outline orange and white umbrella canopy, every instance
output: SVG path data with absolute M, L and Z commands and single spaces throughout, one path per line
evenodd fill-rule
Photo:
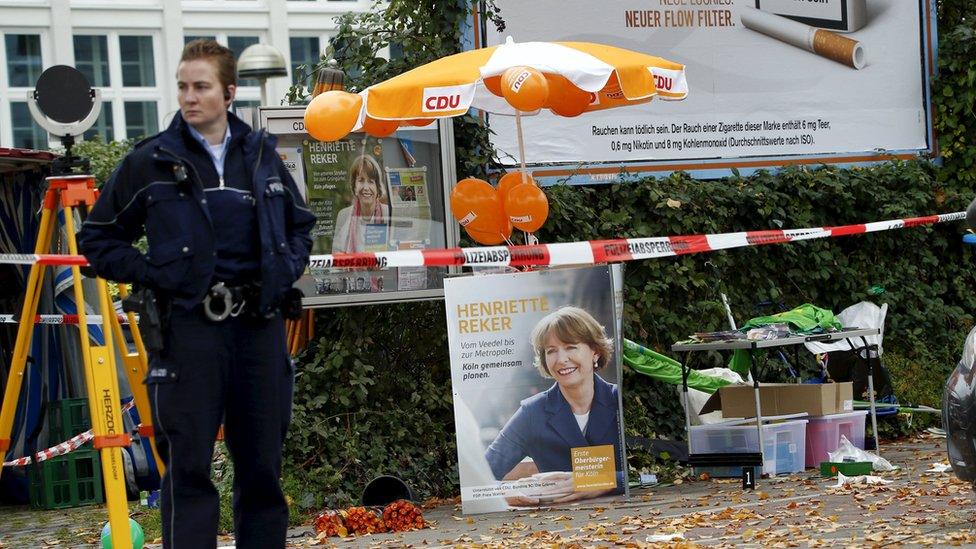
M 584 112 L 647 102 L 656 96 L 666 100 L 680 100 L 686 97 L 688 88 L 683 65 L 643 53 L 605 45 L 581 42 L 535 42 L 515 43 L 509 38 L 505 44 L 465 52 L 439 59 L 361 91 L 362 102 L 356 128 L 361 128 L 367 117 L 376 120 L 407 120 L 441 118 L 461 115 L 473 108 L 496 114 L 516 115 L 518 111 L 501 95 L 502 77 L 510 68 L 527 67 L 542 73 L 547 81 L 551 99 L 555 101 L 560 92 L 587 93 L 589 99 L 579 108 Z
M 340 140 L 354 130 L 378 137 L 390 136 L 402 124 L 425 125 L 433 119 L 459 116 L 474 108 L 491 113 L 515 116 L 522 162 L 521 182 L 508 191 L 504 204 L 488 182 L 470 179 L 459 182 L 452 192 L 451 207 L 454 216 L 477 242 L 492 245 L 507 240 L 513 226 L 532 232 L 544 224 L 548 211 L 548 203 L 543 192 L 531 182 L 524 165 L 524 144 L 521 131 L 521 115 L 546 108 L 558 115 L 573 117 L 585 112 L 650 102 L 655 96 L 667 100 L 682 100 L 688 95 L 684 65 L 643 53 L 605 45 L 580 42 L 538 42 L 516 43 L 509 38 L 505 44 L 466 52 L 442 58 L 365 89 L 357 95 L 338 90 L 327 91 L 315 97 L 305 110 L 305 128 L 313 138 L 323 141 Z

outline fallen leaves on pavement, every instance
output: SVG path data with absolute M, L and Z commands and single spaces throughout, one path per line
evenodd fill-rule
M 701 481 L 692 479 L 679 486 L 651 489 L 650 493 L 637 492 L 626 502 L 512 513 L 499 520 L 499 514 L 462 517 L 445 513 L 445 532 L 429 531 L 425 538 L 418 532 L 394 542 L 375 535 L 364 541 L 368 546 L 508 548 L 686 547 L 740 547 L 744 544 L 761 547 L 889 547 L 941 545 L 966 545 L 976 543 L 976 516 L 972 486 L 956 479 L 952 474 L 920 474 L 930 463 L 944 458 L 944 443 L 925 440 L 906 445 L 896 453 L 895 448 L 884 448 L 886 457 L 902 466 L 901 470 L 876 474 L 893 482 L 887 485 L 865 485 L 830 488 L 836 479 L 821 478 L 816 471 L 775 479 L 759 479 L 757 491 L 742 491 L 740 480 L 712 479 Z M 449 535 L 460 530 L 466 526 L 464 535 Z M 647 540 L 673 539 L 664 543 Z

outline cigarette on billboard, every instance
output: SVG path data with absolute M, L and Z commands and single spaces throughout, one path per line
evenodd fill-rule
M 861 69 L 864 65 L 864 54 L 862 45 L 857 41 L 826 30 L 815 28 L 786 18 L 743 5 L 740 15 L 741 22 L 745 27 L 856 69 Z

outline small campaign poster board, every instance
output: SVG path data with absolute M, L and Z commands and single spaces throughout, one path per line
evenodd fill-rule
M 313 254 L 350 253 L 387 250 L 390 219 L 390 194 L 388 180 L 383 177 L 383 148 L 378 138 L 348 138 L 330 142 L 324 142 L 308 139 L 302 140 L 303 158 L 305 169 L 308 206 L 319 220 L 313 231 Z M 361 200 L 360 195 L 368 197 L 368 200 Z
M 304 107 L 259 107 L 258 123 L 277 137 L 277 152 L 316 219 L 312 235 L 312 256 L 452 248 L 458 244 L 458 230 L 448 211 L 449 194 L 456 177 L 453 150 L 453 124 L 437 122 L 424 126 L 406 125 L 382 139 L 355 132 L 337 141 L 321 142 L 311 137 L 304 129 Z M 443 277 L 460 270 L 456 267 L 384 266 L 352 269 L 327 267 L 313 261 L 297 286 L 304 292 L 304 307 L 326 307 L 436 299 L 443 297 Z
M 620 345 L 618 301 L 610 266 L 459 277 L 445 279 L 445 298 L 463 513 L 467 514 L 565 504 L 590 500 L 625 497 L 627 493 L 627 471 L 623 440 Z

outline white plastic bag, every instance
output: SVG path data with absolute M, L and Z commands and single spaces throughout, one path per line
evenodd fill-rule
M 890 484 L 894 481 L 887 480 L 873 475 L 861 475 L 848 477 L 841 473 L 838 472 L 836 484 L 829 487 L 834 488 L 840 488 L 846 485 L 881 485 Z
M 661 534 L 656 534 L 648 535 L 645 540 L 648 543 L 656 543 L 679 542 L 685 540 L 683 533 L 679 533 Z
M 867 336 L 865 339 L 868 344 L 878 344 L 878 357 L 883 354 L 882 344 L 884 333 L 884 323 L 888 307 L 887 303 L 880 306 L 870 302 L 860 302 L 848 307 L 836 315 L 836 319 L 845 327 L 870 328 L 879 328 L 882 332 L 878 335 Z M 816 342 L 805 343 L 805 347 L 812 353 L 819 354 L 835 351 L 847 351 L 851 349 L 850 345 L 847 340 L 840 340 L 828 343 Z M 855 341 L 855 347 L 862 345 L 859 337 Z
M 890 471 L 898 469 L 883 458 L 879 456 L 858 448 L 854 445 L 843 435 L 841 435 L 839 447 L 833 452 L 828 452 L 828 461 L 833 462 L 853 461 L 856 462 L 872 462 L 874 471 Z
M 691 418 L 691 425 L 709 424 L 722 421 L 723 418 L 720 410 L 705 414 L 699 414 L 702 408 L 712 395 L 708 393 L 691 388 L 689 388 L 689 401 L 692 409 Z M 742 377 L 737 373 L 727 368 L 722 367 L 702 370 L 698 372 L 703 375 L 722 378 L 731 383 L 743 383 Z M 676 388 L 679 400 L 683 406 L 682 388 L 679 384 Z
M 935 473 L 939 474 L 953 471 L 951 465 L 947 463 L 932 463 L 930 469 L 924 471 L 924 473 Z

